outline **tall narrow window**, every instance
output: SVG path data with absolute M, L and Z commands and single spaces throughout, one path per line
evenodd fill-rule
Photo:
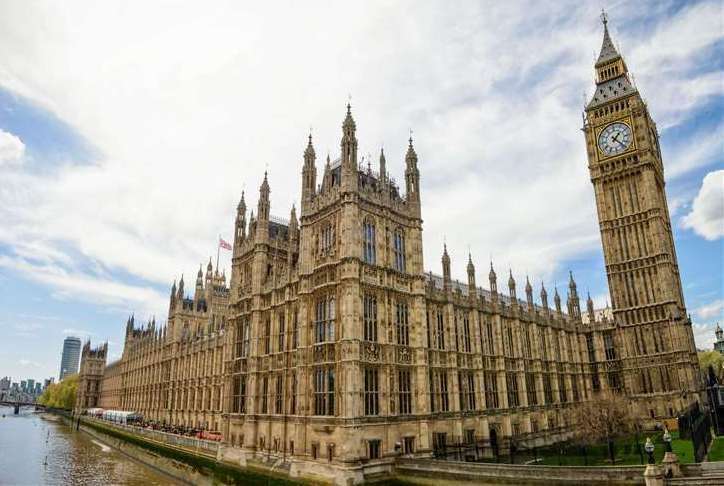
M 471 372 L 459 372 L 458 374 L 460 394 L 459 393 L 460 401 L 460 411 L 471 411 L 475 410 L 475 394 L 474 377 Z
M 400 272 L 406 272 L 405 239 L 403 231 L 401 229 L 397 229 L 394 234 L 394 269 Z
M 315 343 L 334 341 L 335 309 L 335 301 L 334 297 L 325 297 L 317 300 L 316 307 L 315 334 L 314 338 Z
M 462 319 L 463 325 L 462 333 L 463 347 L 463 351 L 467 353 L 471 353 L 471 346 L 470 329 L 469 318 L 467 314 L 465 314 Z
M 297 349 L 299 344 L 298 338 L 299 336 L 298 310 L 295 309 L 293 315 L 293 326 L 292 345 L 292 349 Z
M 449 409 L 448 384 L 446 371 L 442 370 L 430 371 L 431 397 L 431 412 L 447 412 Z
M 271 352 L 270 343 L 271 325 L 271 321 L 269 317 L 267 317 L 264 324 L 264 333 L 263 340 L 264 354 L 268 354 Z
M 604 340 L 604 348 L 605 352 L 606 360 L 616 360 L 616 353 L 614 345 L 614 341 L 613 336 L 611 332 L 606 332 L 603 334 Z
M 282 374 L 278 374 L 276 378 L 275 404 L 275 414 L 281 414 L 283 410 L 283 386 L 284 382 Z
M 364 221 L 362 233 L 363 249 L 363 258 L 364 262 L 373 265 L 376 263 L 376 245 L 375 247 L 376 232 L 375 225 L 370 221 Z
M 379 415 L 379 372 L 377 368 L 364 368 L 364 409 L 365 415 Z
M 279 313 L 278 332 L 278 347 L 277 352 L 283 352 L 285 349 L 284 345 L 285 341 L 285 317 L 283 312 Z
M 507 372 L 506 375 L 507 386 L 508 402 L 508 408 L 514 408 L 519 406 L 518 384 L 516 372 Z
M 592 333 L 588 333 L 587 335 L 586 333 L 586 342 L 588 357 L 590 363 L 594 363 L 596 361 L 594 344 L 593 341 L 593 337 Z
M 479 313 L 479 321 L 483 328 L 481 332 L 482 350 L 484 354 L 490 355 L 494 355 L 493 327 L 492 323 L 490 318 L 482 313 Z
M 499 407 L 499 403 L 497 381 L 497 377 L 495 372 L 487 371 L 484 374 L 485 387 L 486 405 L 487 409 L 495 409 Z
M 261 410 L 262 415 L 268 413 L 268 376 L 264 376 L 262 380 L 261 399 L 262 397 Z
M 363 298 L 363 312 L 364 328 L 363 337 L 365 341 L 377 342 L 377 304 L 376 297 L 365 294 Z
M 444 318 L 443 313 L 439 308 L 436 313 L 437 314 L 436 341 L 437 349 L 444 350 L 445 348 L 445 335 Z
M 246 376 L 240 375 L 242 376 L 235 376 L 233 382 L 233 401 L 232 408 L 234 413 L 246 413 L 245 403 L 246 401 Z
M 531 372 L 526 372 L 525 377 L 528 406 L 533 406 L 538 405 L 537 394 L 535 379 L 535 375 Z
M 406 303 L 398 302 L 396 305 L 396 322 L 397 340 L 397 344 L 406 346 L 409 345 L 409 330 L 408 311 L 408 307 Z
M 290 393 L 290 402 L 289 413 L 292 415 L 296 415 L 297 387 L 297 377 L 296 372 L 292 372 L 291 378 Z
M 411 401 L 411 387 L 410 370 L 398 370 L 399 413 L 401 415 L 412 414 Z
M 335 378 L 334 369 L 330 367 L 318 367 L 314 373 L 314 415 L 334 415 L 334 406 Z

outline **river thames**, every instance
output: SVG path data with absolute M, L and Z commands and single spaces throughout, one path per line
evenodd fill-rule
M 48 414 L 35 414 L 32 408 L 23 408 L 18 416 L 13 415 L 12 407 L 0 407 L 0 485 L 161 485 L 176 484 L 174 480 L 133 460 L 116 450 L 82 432 L 75 431 L 58 417 Z

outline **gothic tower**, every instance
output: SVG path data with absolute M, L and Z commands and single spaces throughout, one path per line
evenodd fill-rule
M 614 315 L 626 346 L 617 353 L 623 373 L 626 395 L 641 399 L 642 413 L 654 414 L 654 407 L 681 407 L 695 400 L 698 368 L 691 324 L 686 313 L 664 185 L 663 165 L 656 126 L 645 102 L 630 78 L 626 63 L 612 42 L 604 13 L 602 17 L 604 28 L 603 43 L 595 66 L 596 76 L 595 93 L 585 109 L 584 125 L 590 174 L 594 188 L 605 262 Z

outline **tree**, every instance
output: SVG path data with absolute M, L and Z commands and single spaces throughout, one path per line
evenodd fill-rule
M 717 377 L 721 377 L 724 364 L 724 355 L 717 351 L 704 351 L 698 353 L 698 357 L 701 370 L 707 370 L 709 366 L 712 366 Z
M 614 445 L 614 440 L 619 437 L 624 436 L 635 430 L 638 423 L 631 409 L 629 400 L 620 394 L 610 391 L 601 391 L 594 395 L 593 399 L 582 403 L 573 410 L 573 417 L 575 425 L 575 441 L 582 445 L 592 445 L 606 442 L 608 449 L 609 458 L 612 464 L 615 460 Z
M 74 408 L 78 384 L 78 375 L 75 374 L 67 377 L 59 383 L 49 385 L 37 401 L 40 404 L 52 408 L 57 408 L 71 410 Z

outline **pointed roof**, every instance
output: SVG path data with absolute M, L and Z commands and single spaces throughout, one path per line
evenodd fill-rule
M 471 253 L 469 251 L 469 258 L 467 266 L 468 273 L 474 273 L 475 269 L 472 259 Z
M 242 190 L 241 198 L 239 204 L 238 203 L 237 209 L 242 212 L 245 212 L 246 208 L 245 200 L 244 195 L 244 190 Z
M 604 27 L 604 33 L 601 50 L 595 66 L 597 67 L 620 57 L 620 55 L 616 49 L 612 41 L 607 27 L 608 19 L 606 13 L 602 11 L 601 17 Z
M 450 262 L 450 258 L 447 250 L 446 243 L 444 243 L 444 250 L 442 258 L 443 263 L 448 263 Z
M 532 293 L 532 286 L 529 280 L 529 278 L 526 274 L 526 285 L 525 287 L 526 293 Z
M 412 133 L 408 141 L 409 143 L 408 148 L 405 159 L 406 159 L 406 162 L 411 163 L 416 163 L 417 161 L 417 155 L 413 146 L 413 142 Z
M 316 156 L 312 141 L 312 135 L 311 130 L 308 137 L 308 144 L 305 150 L 304 155 L 305 160 L 313 160 Z

